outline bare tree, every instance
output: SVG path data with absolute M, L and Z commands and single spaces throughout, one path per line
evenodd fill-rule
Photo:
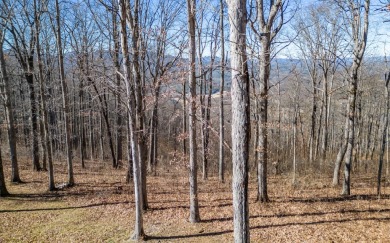
M 135 100 L 136 110 L 135 114 L 138 139 L 138 154 L 133 149 L 133 153 L 139 156 L 140 170 L 142 182 L 141 184 L 142 192 L 142 198 L 143 202 L 142 205 L 144 210 L 148 209 L 147 194 L 147 180 L 146 173 L 147 151 L 146 142 L 147 138 L 146 134 L 144 120 L 145 122 L 144 111 L 143 87 L 144 85 L 143 78 L 141 72 L 142 72 L 141 57 L 144 58 L 141 32 L 140 19 L 141 9 L 140 0 L 135 0 L 132 6 L 129 1 L 126 1 L 126 15 L 127 13 L 126 22 L 131 34 L 131 45 L 133 73 L 133 89 Z
M 65 123 L 65 133 L 66 137 L 65 142 L 66 154 L 67 160 L 68 178 L 67 186 L 74 186 L 74 180 L 72 156 L 71 130 L 69 107 L 68 95 L 68 91 L 66 83 L 65 71 L 64 70 L 64 58 L 62 42 L 61 30 L 61 26 L 60 8 L 58 0 L 55 0 L 55 4 L 56 14 L 55 18 L 56 24 L 55 31 L 56 29 L 56 36 L 57 46 L 60 77 L 62 96 L 62 101 Z
M 126 0 L 118 0 L 118 2 L 120 13 L 120 33 L 123 64 L 123 78 L 125 83 L 127 102 L 129 129 L 129 142 L 131 147 L 133 166 L 134 193 L 135 195 L 135 229 L 132 238 L 136 240 L 142 240 L 145 236 L 143 228 L 143 196 L 141 172 L 141 168 L 139 152 L 139 137 L 136 132 L 138 132 L 136 122 L 136 104 L 133 81 L 131 77 L 131 65 L 129 55 L 127 33 L 127 27 L 126 22 L 128 17 L 127 10 L 128 10 Z
M 353 62 L 349 72 L 348 105 L 347 118 L 348 116 L 348 137 L 343 138 L 348 141 L 345 154 L 345 165 L 343 186 L 342 195 L 350 195 L 350 178 L 351 166 L 355 136 L 355 110 L 357 91 L 358 79 L 359 71 L 366 47 L 367 41 L 369 20 L 370 0 L 349 0 L 347 3 L 339 2 L 339 4 L 344 10 L 348 17 L 348 21 L 350 24 L 351 36 L 353 43 Z
M 120 61 L 119 63 L 120 58 L 119 54 L 120 48 L 120 43 L 118 29 L 118 8 L 116 0 L 112 0 L 112 36 L 114 44 L 114 48 L 112 56 L 113 56 L 113 61 L 116 72 L 117 72 L 115 76 L 117 89 L 119 89 L 121 85 L 121 81 L 119 73 L 120 67 Z M 122 150 L 123 144 L 122 145 L 123 138 L 122 131 L 123 121 L 122 116 L 119 111 L 120 110 L 121 94 L 120 92 L 116 92 L 116 109 L 117 113 L 116 122 L 117 129 L 116 142 L 116 158 L 117 164 L 121 163 L 123 155 L 123 148 Z
M 294 107 L 293 126 L 293 142 L 292 140 L 293 148 L 293 170 L 292 185 L 296 184 L 297 164 L 297 149 L 298 137 L 297 132 L 298 120 L 300 111 L 300 95 L 301 97 L 300 90 L 300 81 L 297 74 L 295 74 L 295 93 L 293 99 Z
M 175 40 L 179 39 L 180 32 L 173 29 L 175 25 L 177 17 L 183 5 L 178 4 L 173 1 L 160 1 L 156 7 L 155 15 L 147 24 L 148 28 L 157 30 L 150 33 L 145 33 L 144 41 L 145 45 L 150 47 L 146 53 L 145 62 L 151 78 L 151 94 L 153 97 L 149 131 L 149 146 L 148 171 L 156 173 L 156 168 L 158 153 L 158 132 L 159 118 L 158 113 L 160 96 L 162 87 L 167 81 L 170 69 L 172 69 L 180 58 L 183 50 L 179 48 L 177 54 L 173 55 L 168 55 L 168 50 L 171 49 Z M 171 31 L 171 36 L 166 33 Z
M 329 118 L 331 110 L 331 98 L 334 76 L 337 69 L 337 63 L 338 53 L 342 52 L 344 47 L 341 43 L 342 36 L 341 25 L 338 20 L 338 14 L 334 15 L 334 12 L 341 11 L 336 9 L 331 5 L 323 3 L 324 4 L 315 4 L 307 6 L 308 10 L 303 15 L 299 17 L 295 28 L 297 32 L 297 45 L 302 55 L 305 66 L 308 71 L 311 80 L 312 104 L 311 125 L 309 143 L 309 160 L 310 166 L 317 153 L 317 149 L 320 145 L 320 134 L 322 129 L 321 151 L 320 170 L 326 159 L 326 155 L 328 148 L 328 138 Z M 317 118 L 319 97 L 321 91 L 323 95 L 322 104 L 320 112 L 320 118 Z M 322 81 L 323 89 L 319 88 Z M 317 120 L 319 120 L 318 129 L 317 128 Z M 323 116 L 323 122 L 320 120 Z
M 269 6 L 263 3 L 263 0 L 258 0 L 256 3 L 256 8 L 257 14 L 256 19 L 257 23 L 253 21 L 251 22 L 251 26 L 258 39 L 260 40 L 262 49 L 259 55 L 260 61 L 260 85 L 259 110 L 257 111 L 259 114 L 259 136 L 257 152 L 258 157 L 256 159 L 258 162 L 258 200 L 261 202 L 267 202 L 269 201 L 267 189 L 267 173 L 268 151 L 268 133 L 267 129 L 268 123 L 268 96 L 271 60 L 271 47 L 274 39 L 280 30 L 284 23 L 283 15 L 284 11 L 283 0 L 270 1 Z
M 188 124 L 189 134 L 189 158 L 190 162 L 189 167 L 190 197 L 190 222 L 195 223 L 200 221 L 199 209 L 198 202 L 197 179 L 197 162 L 196 127 L 196 92 L 195 61 L 196 54 L 195 29 L 196 8 L 196 4 L 195 0 L 187 0 L 188 25 L 189 45 L 189 78 L 190 98 L 188 114 L 189 118 Z
M 246 25 L 247 19 L 246 0 L 227 0 L 228 6 L 230 29 L 231 71 L 232 81 L 231 93 L 232 95 L 232 151 L 233 173 L 233 210 L 234 238 L 235 242 L 250 242 L 249 227 L 249 213 L 248 190 L 248 170 L 250 130 L 249 81 L 247 61 L 246 50 Z
M 1 10 L 0 27 L 0 69 L 2 81 L 0 89 L 5 103 L 6 114 L 8 133 L 8 139 L 10 150 L 10 156 L 12 169 L 11 176 L 11 181 L 16 183 L 21 182 L 19 171 L 17 155 L 16 146 L 16 136 L 13 106 L 11 100 L 11 85 L 7 71 L 5 58 L 3 49 L 4 47 L 5 29 L 8 22 L 8 18 L 11 11 L 7 11 L 8 15 L 3 11 L 6 11 L 5 7 L 7 3 L 5 0 L 3 0 L 2 3 L 4 7 L 0 9 Z
M 48 167 L 48 190 L 51 191 L 55 189 L 54 177 L 54 173 L 52 153 L 52 147 L 50 139 L 47 109 L 46 100 L 46 96 L 43 62 L 42 58 L 40 38 L 41 24 L 41 17 L 42 13 L 45 9 L 46 6 L 42 4 L 38 4 L 36 0 L 34 0 L 35 29 L 36 47 L 37 58 L 39 74 L 40 103 L 41 114 L 42 118 L 41 118 L 43 126 L 43 140 L 42 142 L 44 150 L 47 155 Z
M 4 174 L 3 167 L 2 157 L 1 148 L 1 138 L 0 141 L 0 197 L 3 197 L 9 195 L 9 193 L 6 187 Z M 1 136 L 1 129 L 0 131 L 0 138 Z
M 221 76 L 219 92 L 220 96 L 219 113 L 219 165 L 219 179 L 223 184 L 224 182 L 225 165 L 224 158 L 224 103 L 225 69 L 225 47 L 224 24 L 224 1 L 220 0 L 220 27 L 221 49 Z
M 378 172 L 377 183 L 377 195 L 379 199 L 381 195 L 381 188 L 382 172 L 384 156 L 387 137 L 388 122 L 389 118 L 388 118 L 390 110 L 390 89 L 389 85 L 390 79 L 390 73 L 389 73 L 385 76 L 386 96 L 386 110 L 384 116 L 384 123 L 382 135 L 381 150 L 380 149 L 379 160 Z
M 39 161 L 39 149 L 38 116 L 37 102 L 34 78 L 34 66 L 35 44 L 36 40 L 34 27 L 36 23 L 34 18 L 34 14 L 29 14 L 30 12 L 34 13 L 35 11 L 29 7 L 29 1 L 24 1 L 14 5 L 16 5 L 13 10 L 17 16 L 14 16 L 10 22 L 9 31 L 12 37 L 4 40 L 11 46 L 23 71 L 23 74 L 28 85 L 29 90 L 30 112 L 31 119 L 30 128 L 31 148 L 33 169 L 37 171 L 42 170 Z
M 199 11 L 196 25 L 197 29 L 197 44 L 198 50 L 197 52 L 199 65 L 197 67 L 199 75 L 198 83 L 199 89 L 199 95 L 200 117 L 201 129 L 202 151 L 202 174 L 203 180 L 207 180 L 208 178 L 210 155 L 210 136 L 211 118 L 210 114 L 211 108 L 211 98 L 213 87 L 213 72 L 216 66 L 214 66 L 218 49 L 218 40 L 217 36 L 219 31 L 217 27 L 219 20 L 219 16 L 216 11 L 213 11 L 215 8 L 212 2 L 206 2 L 200 1 Z M 208 47 L 210 51 L 206 51 Z M 206 52 L 208 56 L 206 57 Z

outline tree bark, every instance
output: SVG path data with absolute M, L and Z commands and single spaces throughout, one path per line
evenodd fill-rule
M 248 180 L 248 169 L 249 151 L 250 129 L 249 83 L 246 50 L 246 23 L 247 19 L 246 0 L 228 0 L 228 7 L 230 26 L 230 40 L 232 79 L 231 81 L 232 85 L 231 89 L 232 103 L 232 147 L 233 181 L 232 185 L 233 189 L 233 212 L 234 234 L 234 239 L 236 243 L 250 241 L 249 224 Z
M 342 195 L 350 195 L 350 173 L 351 169 L 352 155 L 354 145 L 355 133 L 354 135 L 355 129 L 355 106 L 356 102 L 357 82 L 357 72 L 352 74 L 352 78 L 351 82 L 349 86 L 349 96 L 348 100 L 349 104 L 348 117 L 348 134 L 347 145 L 345 155 L 345 162 L 344 177 Z
M 195 0 L 187 0 L 188 25 L 189 45 L 189 77 L 190 99 L 190 103 L 188 108 L 189 116 L 188 127 L 189 125 L 189 171 L 190 193 L 190 215 L 189 219 L 191 223 L 195 223 L 200 221 L 198 201 L 197 178 L 197 158 L 196 135 L 196 88 L 195 65 L 196 50 L 195 37 L 195 27 L 196 9 Z
M 136 124 L 138 139 L 137 138 L 138 153 L 140 166 L 140 170 L 142 182 L 142 198 L 143 202 L 142 205 L 144 210 L 148 209 L 147 190 L 147 151 L 146 140 L 147 140 L 144 121 L 144 109 L 143 88 L 144 84 L 142 79 L 141 70 L 141 64 L 140 57 L 142 54 L 141 46 L 142 39 L 140 35 L 139 17 L 141 9 L 139 0 L 135 0 L 133 6 L 131 7 L 129 2 L 125 1 L 126 7 L 126 14 L 127 16 L 126 21 L 128 26 L 131 31 L 132 64 L 134 72 L 133 89 L 135 100 L 135 108 Z M 135 153 L 134 149 L 132 153 Z
M 385 151 L 387 136 L 388 122 L 389 118 L 388 118 L 390 111 L 390 89 L 389 85 L 390 79 L 390 72 L 386 75 L 385 79 L 386 93 L 386 111 L 384 117 L 384 125 L 383 129 L 382 138 L 381 148 L 379 156 L 378 174 L 377 181 L 377 195 L 379 199 L 381 196 L 381 185 L 382 175 L 383 163 Z
M 127 8 L 125 0 L 118 0 L 120 11 L 121 20 L 120 26 L 121 34 L 120 32 L 121 40 L 123 64 L 123 75 L 126 87 L 127 103 L 128 112 L 129 132 L 129 143 L 131 148 L 133 164 L 133 177 L 134 183 L 135 205 L 135 227 L 132 239 L 137 240 L 142 240 L 145 236 L 143 228 L 143 199 L 142 192 L 143 194 L 142 186 L 141 169 L 139 151 L 139 144 L 137 132 L 136 119 L 136 100 L 134 92 L 134 87 L 131 81 L 131 67 L 129 57 L 127 34 L 127 28 L 126 24 L 127 14 Z
M 182 123 L 182 132 L 184 136 L 182 143 L 182 149 L 184 157 L 185 159 L 187 155 L 187 108 L 186 85 L 186 80 L 185 82 L 184 80 L 182 89 L 183 93 L 183 105 L 182 112 L 183 116 Z
M 84 97 L 83 86 L 83 82 L 84 81 L 80 80 L 79 91 L 79 137 L 79 146 L 80 152 L 81 166 L 84 170 L 85 168 L 85 137 L 84 118 Z
M 38 111 L 36 105 L 36 101 L 34 83 L 34 78 L 33 74 L 29 70 L 27 74 L 25 74 L 25 77 L 27 81 L 29 89 L 30 102 L 31 122 L 31 137 L 32 141 L 31 148 L 33 163 L 33 169 L 36 171 L 40 171 L 41 167 L 39 161 L 39 150 L 38 135 L 39 137 L 38 130 L 38 118 L 37 120 L 38 115 Z M 28 62 L 30 63 L 29 67 L 29 69 L 33 69 L 33 66 L 30 66 L 31 65 L 33 65 L 33 61 L 33 57 L 29 57 L 29 59 L 31 58 L 32 60 Z
M 262 51 L 260 55 L 260 93 L 259 104 L 260 108 L 259 113 L 259 133 L 258 156 L 257 160 L 258 162 L 258 195 L 257 197 L 260 202 L 269 202 L 267 184 L 267 174 L 268 152 L 268 133 L 267 129 L 268 123 L 268 85 L 270 73 L 270 46 L 271 42 L 269 33 L 266 33 L 263 37 L 261 42 L 262 44 Z
M 283 17 L 280 18 L 279 23 L 274 27 L 276 18 L 279 13 L 283 16 L 283 0 L 270 1 L 268 6 L 266 7 L 262 0 L 260 0 L 256 2 L 257 4 L 257 18 L 259 31 L 252 25 L 251 27 L 255 32 L 261 43 L 259 79 L 260 83 L 260 93 L 259 104 L 260 108 L 259 113 L 259 131 L 258 157 L 256 158 L 258 162 L 258 194 L 257 199 L 261 202 L 268 202 L 267 177 L 268 149 L 268 95 L 271 60 L 271 46 L 274 38 L 278 33 L 283 24 Z M 269 14 L 266 14 L 265 12 L 268 7 Z
M 10 150 L 11 168 L 12 166 L 11 177 L 11 182 L 18 183 L 22 182 L 19 175 L 18 159 L 17 159 L 15 126 L 14 119 L 13 109 L 11 99 L 11 94 L 10 83 L 9 78 L 7 73 L 6 64 L 3 51 L 4 33 L 0 31 L 0 65 L 1 73 L 3 81 L 2 93 L 4 94 L 4 99 L 6 111 L 6 117 L 8 122 L 7 126 L 8 130 L 8 139 Z
M 33 68 L 34 63 L 32 55 L 31 57 L 28 57 L 28 63 L 29 63 L 28 67 L 26 71 L 25 77 L 27 81 L 29 89 L 30 108 L 31 118 L 31 131 L 30 129 L 32 142 L 31 144 L 31 148 L 33 164 L 33 169 L 36 171 L 40 171 L 41 167 L 39 161 L 39 150 L 38 135 L 39 137 L 38 128 L 38 111 L 36 105 L 36 100 L 34 84 L 34 77 L 32 72 L 31 71 L 34 67 Z
M 297 139 L 297 130 L 298 114 L 298 110 L 299 108 L 298 103 L 296 103 L 294 109 L 293 128 L 293 172 L 292 185 L 295 185 L 296 183 L 296 177 L 297 165 L 296 161 Z
M 108 108 L 108 104 L 106 96 L 107 95 L 103 93 L 101 96 L 100 94 L 95 83 L 89 77 L 88 79 L 89 81 L 92 85 L 95 91 L 99 101 L 101 109 L 101 115 L 104 119 L 105 124 L 106 126 L 109 143 L 110 152 L 111 152 L 112 165 L 113 169 L 118 167 L 117 157 L 116 159 L 115 153 L 113 137 L 109 120 Z M 102 146 L 102 153 L 104 149 Z M 103 135 L 103 133 L 100 134 Z
M 93 119 L 93 115 L 92 100 L 93 99 L 89 98 L 89 118 L 88 116 L 89 122 L 89 142 L 90 160 L 94 160 L 94 153 L 95 151 L 94 146 L 94 142 Z
M 127 124 L 127 153 L 128 165 L 126 177 L 126 183 L 130 183 L 134 178 L 133 177 L 134 170 L 133 169 L 133 161 L 132 156 L 133 156 L 132 152 L 131 143 L 131 134 L 129 124 Z M 130 115 L 126 116 L 129 117 L 129 116 Z
M 34 27 L 37 23 L 34 15 L 34 20 L 31 24 L 29 29 L 21 29 L 23 30 L 16 29 L 14 24 L 12 22 L 11 25 L 10 32 L 13 37 L 14 42 L 14 46 L 13 48 L 15 51 L 17 59 L 23 71 L 26 81 L 28 85 L 29 92 L 30 112 L 30 124 L 31 154 L 32 158 L 33 170 L 40 171 L 41 167 L 39 163 L 39 149 L 38 116 L 38 110 L 36 104 L 36 93 L 34 85 L 34 54 L 35 48 L 36 36 L 34 36 Z M 26 41 L 30 45 L 27 47 Z M 30 39 L 26 39 L 28 35 Z M 22 33 L 18 32 L 22 30 Z M 35 9 L 33 14 L 35 14 Z
M 65 77 L 62 43 L 61 31 L 60 24 L 60 10 L 58 0 L 55 0 L 56 12 L 56 22 L 57 26 L 56 31 L 57 46 L 59 58 L 59 62 L 60 76 L 62 96 L 63 108 L 65 124 L 65 131 L 66 137 L 65 141 L 66 147 L 68 178 L 67 186 L 73 186 L 74 184 L 73 164 L 72 159 L 72 151 L 71 132 L 71 128 L 69 118 L 69 107 L 68 94 Z
M 117 91 L 115 96 L 116 100 L 116 124 L 117 128 L 116 143 L 116 161 L 118 165 L 122 164 L 123 154 L 123 143 L 122 145 L 123 138 L 122 131 L 123 133 L 122 124 L 122 116 L 120 110 L 121 95 L 119 91 L 121 85 L 121 81 L 119 73 L 120 69 L 119 56 L 120 47 L 119 46 L 120 43 L 117 22 L 117 11 L 112 11 L 112 31 L 114 46 L 113 60 L 115 68 L 116 74 L 115 76 L 116 80 Z M 117 0 L 112 0 L 113 9 L 117 10 Z
M 332 185 L 334 186 L 339 185 L 339 180 L 341 164 L 344 158 L 346 152 L 348 135 L 348 118 L 347 116 L 344 131 L 344 139 L 342 140 L 342 144 L 340 148 L 336 158 L 334 171 L 333 176 L 333 180 Z
M 349 79 L 349 98 L 348 96 L 349 110 L 347 115 L 348 117 L 348 133 L 347 148 L 345 156 L 345 165 L 343 187 L 341 195 L 350 195 L 350 179 L 351 165 L 354 145 L 355 133 L 354 135 L 355 125 L 355 109 L 357 92 L 358 74 L 363 56 L 365 51 L 367 40 L 369 19 L 370 0 L 365 0 L 363 9 L 364 13 L 363 20 L 363 28 L 361 29 L 362 24 L 361 15 L 360 9 L 353 4 L 350 7 L 352 11 L 357 11 L 354 9 L 359 9 L 356 17 L 355 14 L 352 21 L 351 19 L 351 26 L 353 37 L 354 44 L 353 57 L 354 57 L 353 62 L 350 73 Z
M 224 92 L 225 70 L 225 47 L 224 24 L 224 1 L 220 0 L 220 23 L 221 45 L 221 73 L 220 88 L 219 92 L 220 94 L 219 115 L 220 115 L 219 120 L 219 174 L 219 178 L 220 182 L 224 183 L 225 179 L 224 176 L 225 172 L 224 151 Z
M 40 99 L 40 103 L 42 126 L 43 139 L 42 143 L 46 154 L 47 154 L 48 168 L 48 190 L 51 191 L 55 190 L 54 173 L 52 153 L 52 147 L 51 143 L 49 130 L 47 109 L 45 91 L 45 82 L 44 77 L 43 62 L 41 54 L 40 39 L 40 15 L 38 15 L 37 10 L 36 0 L 34 0 L 36 20 L 36 31 L 35 35 L 36 41 L 36 49 L 38 65 L 39 73 L 39 79 Z
M 0 141 L 0 197 L 8 196 L 9 194 L 9 193 L 6 187 L 4 174 L 3 167 L 2 157 L 1 148 L 1 138 Z M 1 136 L 1 129 L 0 131 L 0 138 Z

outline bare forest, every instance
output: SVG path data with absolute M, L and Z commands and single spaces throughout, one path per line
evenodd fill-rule
M 390 174 L 389 149 L 390 75 L 389 52 L 390 4 L 389 0 L 210 0 L 0 0 L 0 242 L 118 242 L 141 241 L 164 242 L 383 242 L 390 241 Z

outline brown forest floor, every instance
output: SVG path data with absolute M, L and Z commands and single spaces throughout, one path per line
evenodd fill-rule
M 14 195 L 7 198 L 0 198 L 0 242 L 129 242 L 134 222 L 133 186 L 125 183 L 125 169 L 114 170 L 107 164 L 88 161 L 86 171 L 75 165 L 75 178 L 77 185 L 73 188 L 69 188 L 50 193 L 46 191 L 46 172 L 32 172 L 29 165 L 21 163 L 21 177 L 26 183 L 15 185 L 8 184 L 9 191 Z M 300 177 L 297 185 L 293 188 L 287 176 L 270 177 L 269 188 L 270 203 L 261 205 L 255 202 L 256 194 L 256 184 L 254 180 L 250 181 L 250 232 L 251 242 L 390 242 L 390 202 L 389 195 L 378 201 L 375 196 L 375 180 L 369 176 L 353 176 L 353 196 L 345 198 L 339 196 L 340 188 L 329 187 L 330 177 L 312 176 Z M 193 224 L 188 222 L 189 201 L 187 177 L 171 172 L 162 176 L 148 177 L 148 196 L 150 209 L 144 215 L 144 227 L 150 241 L 155 242 L 232 242 L 232 206 L 231 183 L 220 184 L 216 178 L 211 178 L 205 182 L 199 179 L 199 198 L 201 223 Z M 64 163 L 56 166 L 56 182 L 65 182 L 66 172 Z M 8 163 L 5 163 L 7 180 L 10 172 Z M 383 191 L 390 195 L 390 188 Z

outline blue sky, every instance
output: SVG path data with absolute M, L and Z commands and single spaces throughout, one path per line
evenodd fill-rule
M 366 52 L 366 56 L 383 56 L 385 55 L 390 56 L 390 11 L 388 12 L 378 10 L 384 6 L 383 2 L 387 2 L 389 0 L 371 0 L 370 19 L 368 41 Z M 331 0 L 296 0 L 300 1 L 299 7 L 304 11 L 305 7 L 314 3 L 321 2 L 326 2 Z M 290 55 L 294 56 L 295 48 L 294 46 L 290 46 L 278 56 L 282 57 L 286 57 Z M 389 22 L 385 22 L 388 18 Z M 294 2 L 295 0 L 289 0 Z

